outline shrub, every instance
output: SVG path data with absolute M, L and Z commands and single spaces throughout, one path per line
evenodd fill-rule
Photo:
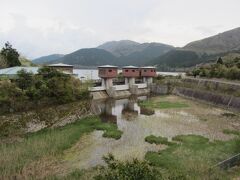
M 225 78 L 234 80 L 238 79 L 239 81 L 240 77 L 240 59 L 236 58 L 234 60 L 223 62 L 222 59 L 219 59 L 216 64 L 212 64 L 207 66 L 206 65 L 199 68 L 199 67 L 193 69 L 192 72 L 188 72 L 187 75 L 199 76 L 203 77 L 216 78 Z
M 142 162 L 136 159 L 132 161 L 122 162 L 115 160 L 114 156 L 110 154 L 106 157 L 103 157 L 103 158 L 107 165 L 107 168 L 103 168 L 101 171 L 99 175 L 95 176 L 95 180 L 121 180 L 125 179 L 132 180 L 144 180 L 149 179 L 153 180 L 162 179 L 162 175 L 161 174 L 157 169 L 152 167 L 145 161 Z
M 80 82 L 80 80 L 58 71 L 56 69 L 48 68 L 44 67 L 39 70 L 39 74 L 35 75 L 29 73 L 24 70 L 18 71 L 18 79 L 11 81 L 3 81 L 0 85 L 0 107 L 5 107 L 0 109 L 0 113 L 9 112 L 11 108 L 14 111 L 26 110 L 37 105 L 42 105 L 61 104 L 89 98 L 88 85 Z

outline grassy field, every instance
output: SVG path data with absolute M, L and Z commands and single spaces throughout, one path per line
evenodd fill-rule
M 210 170 L 210 168 L 219 162 L 227 158 L 240 152 L 240 137 L 237 137 L 231 140 L 227 141 L 215 141 L 211 142 L 206 138 L 201 136 L 193 135 L 181 135 L 173 138 L 174 143 L 169 146 L 165 150 L 157 152 L 148 152 L 145 157 L 153 166 L 159 167 L 165 169 L 167 173 L 173 174 L 176 173 L 182 175 L 188 179 L 228 179 L 227 172 L 215 168 Z M 156 140 L 153 142 L 166 144 L 166 142 L 161 140 L 163 138 L 155 137 L 154 136 L 151 138 Z
M 83 134 L 91 132 L 96 129 L 100 129 L 104 131 L 103 137 L 106 137 L 118 139 L 121 137 L 121 131 L 117 130 L 117 126 L 114 124 L 103 123 L 96 117 L 89 117 L 80 120 L 73 124 L 68 125 L 62 128 L 52 129 L 46 129 L 37 133 L 30 134 L 25 137 L 21 142 L 17 142 L 12 144 L 0 144 L 0 178 L 4 179 L 21 176 L 25 176 L 24 175 L 22 170 L 35 161 L 50 157 L 59 158 L 65 150 L 71 148 L 79 139 Z
M 188 105 L 183 103 L 177 102 L 161 101 L 154 101 L 150 99 L 150 100 L 140 102 L 139 105 L 146 108 L 164 109 L 175 108 L 183 108 L 188 107 Z

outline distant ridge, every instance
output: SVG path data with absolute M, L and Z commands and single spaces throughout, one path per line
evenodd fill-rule
M 60 62 L 77 66 L 97 66 L 105 64 L 116 64 L 116 57 L 107 51 L 106 51 L 102 49 L 92 48 L 89 48 L 85 49 L 81 49 L 74 52 L 66 55 L 54 62 Z
M 186 45 L 183 49 L 192 51 L 197 52 L 210 54 L 214 54 L 232 51 L 235 50 L 239 50 L 240 48 L 240 27 L 235 29 L 221 33 L 217 35 L 207 38 L 197 41 L 192 42 Z
M 128 55 L 134 52 L 139 51 L 139 47 L 140 43 L 134 41 L 126 40 L 121 40 L 119 41 L 113 41 L 107 42 L 97 47 L 99 49 L 103 49 L 113 54 L 113 55 L 117 57 L 124 56 Z
M 194 66 L 201 63 L 205 63 L 215 61 L 219 57 L 226 56 L 230 53 L 240 54 L 240 27 L 232 30 L 224 32 L 214 36 L 210 37 L 197 41 L 192 42 L 181 48 L 176 49 L 168 52 L 148 62 L 149 65 L 157 65 L 160 70 L 168 71 L 173 70 L 177 68 L 186 68 Z
M 63 54 L 51 54 L 53 55 L 44 56 L 37 58 L 32 61 L 34 64 L 47 64 L 53 62 L 58 59 L 64 56 Z

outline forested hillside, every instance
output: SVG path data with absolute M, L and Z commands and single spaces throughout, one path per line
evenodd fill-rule
M 57 60 L 58 59 L 64 56 L 65 55 L 59 54 L 51 54 L 53 55 L 44 56 L 33 60 L 32 62 L 36 64 L 45 64 L 46 63 L 47 64 Z
M 183 49 L 184 49 L 197 52 L 203 52 L 209 54 L 214 54 L 232 51 L 235 50 L 239 50 L 240 48 L 240 28 L 237 28 L 232 30 L 224 32 L 214 36 L 201 40 L 192 42 L 186 45 Z
M 81 49 L 65 56 L 61 58 L 54 62 L 60 62 L 73 65 L 90 66 L 96 66 L 106 64 L 116 64 L 116 57 L 110 53 L 104 50 L 95 48 L 91 48 L 87 49 Z

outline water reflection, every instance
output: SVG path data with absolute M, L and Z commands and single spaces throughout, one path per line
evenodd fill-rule
M 148 96 L 140 96 L 138 97 L 132 97 L 128 99 L 119 99 L 121 100 L 108 99 L 104 101 L 94 101 L 92 104 L 92 110 L 94 113 L 99 115 L 103 122 L 107 122 L 118 123 L 118 121 L 123 120 L 132 120 L 136 119 L 138 115 L 148 115 L 146 116 L 152 115 L 156 112 L 155 111 L 151 109 L 141 107 L 138 105 L 138 101 L 146 100 Z

